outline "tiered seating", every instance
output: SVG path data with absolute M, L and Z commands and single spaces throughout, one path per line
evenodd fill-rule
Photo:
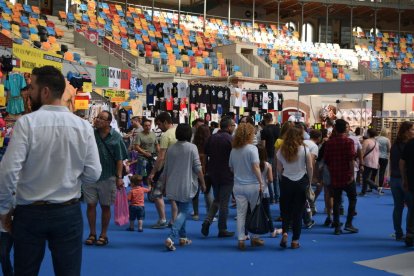
M 413 45 L 414 43 L 412 34 L 407 34 L 399 36 L 398 34 L 390 33 L 378 33 L 376 37 L 369 33 L 354 33 L 354 37 L 361 38 L 365 43 L 356 44 L 355 49 L 362 60 L 370 61 L 370 69 L 375 70 L 386 69 L 413 70 L 414 68 Z
M 182 15 L 180 22 L 180 28 L 178 28 L 178 15 L 167 12 L 154 11 L 154 21 L 149 12 L 139 8 L 129 7 L 125 15 L 120 5 L 104 3 L 99 3 L 100 14 L 96 18 L 94 1 L 88 1 L 80 5 L 80 13 L 76 14 L 60 12 L 60 18 L 67 21 L 69 26 L 75 25 L 85 29 L 96 30 L 101 37 L 105 37 L 137 56 L 145 57 L 148 64 L 154 64 L 155 69 L 164 72 L 191 74 L 205 76 L 227 76 L 229 72 L 239 76 L 243 75 L 239 67 L 223 59 L 222 55 L 213 51 L 214 47 L 239 42 L 254 42 L 259 48 L 258 55 L 263 57 L 268 63 L 276 69 L 277 74 L 276 79 L 310 82 L 347 80 L 351 77 L 344 72 L 345 58 L 338 54 L 339 45 L 304 43 L 299 41 L 299 33 L 291 32 L 285 27 L 278 30 L 275 25 L 255 24 L 243 22 L 234 22 L 229 31 L 229 23 L 225 20 L 212 18 L 206 21 L 206 32 L 203 31 L 204 20 L 202 16 Z
M 65 50 L 62 52 L 62 45 L 56 40 L 64 35 L 64 31 L 56 27 L 54 23 L 48 20 L 46 16 L 41 14 L 39 7 L 27 5 L 23 5 L 19 3 L 13 4 L 4 0 L 0 0 L 1 17 L 0 20 L 1 32 L 5 35 L 12 39 L 14 43 L 25 45 L 29 47 L 33 47 L 52 52 L 66 55 Z

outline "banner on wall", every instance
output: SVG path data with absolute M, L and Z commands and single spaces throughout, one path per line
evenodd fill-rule
M 97 86 L 114 88 L 117 89 L 129 89 L 130 85 L 131 71 L 129 70 L 121 70 L 121 69 L 98 64 L 96 68 L 96 82 Z
M 402 74 L 401 77 L 401 93 L 414 93 L 414 74 Z
M 62 56 L 51 52 L 48 52 L 32 48 L 17 44 L 13 44 L 13 54 L 18 60 L 14 69 L 16 71 L 28 73 L 32 72 L 33 68 L 37 67 L 41 67 L 46 65 L 50 65 L 55 67 L 62 71 L 63 66 L 62 61 L 63 63 Z

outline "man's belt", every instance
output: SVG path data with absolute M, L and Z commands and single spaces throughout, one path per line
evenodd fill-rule
M 28 205 L 35 206 L 61 206 L 72 205 L 79 202 L 79 198 L 74 198 L 67 201 L 59 203 L 55 203 L 48 201 L 36 201 Z

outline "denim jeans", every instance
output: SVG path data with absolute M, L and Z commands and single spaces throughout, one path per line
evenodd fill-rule
M 0 262 L 2 267 L 2 271 L 4 276 L 13 276 L 13 269 L 10 258 L 10 252 L 13 246 L 13 239 L 9 232 L 1 232 L 0 235 Z
M 178 214 L 172 226 L 169 237 L 172 241 L 173 240 L 177 238 L 187 238 L 186 231 L 186 223 L 187 215 L 189 214 L 191 205 L 191 201 L 189 202 L 180 202 L 176 201 L 176 202 L 178 209 Z
M 237 230 L 238 240 L 245 240 L 246 236 L 245 233 L 245 226 L 247 213 L 249 204 L 252 211 L 256 205 L 258 201 L 259 193 L 259 184 L 248 184 L 246 185 L 234 185 L 233 190 L 236 201 L 237 207 Z
M 368 185 L 370 188 L 371 189 L 377 189 L 377 187 L 373 179 L 375 180 L 376 172 L 377 174 L 377 169 L 372 168 L 364 166 L 362 186 L 362 190 L 361 191 L 362 193 L 366 193 Z
M 274 160 L 273 158 L 269 158 L 268 161 L 272 166 L 273 180 L 273 185 L 269 185 L 270 200 L 276 200 L 274 201 L 278 202 L 280 197 L 280 190 L 278 176 L 277 178 L 276 164 L 274 164 Z
M 217 212 L 219 211 L 218 226 L 219 231 L 226 231 L 227 229 L 228 208 L 229 202 L 230 197 L 233 190 L 233 184 L 228 183 L 224 184 L 218 182 L 218 179 L 212 178 L 212 184 L 214 199 L 211 205 L 207 216 L 205 220 L 210 224 L 211 224 Z
M 69 276 L 80 275 L 82 258 L 82 246 L 83 224 L 81 209 L 79 203 L 69 205 L 44 205 L 40 206 L 22 205 L 18 205 L 15 210 L 13 223 L 14 251 L 14 266 L 16 276 L 25 275 L 38 275 L 41 263 L 45 253 L 46 241 L 51 252 L 54 270 L 55 275 L 67 275 Z
M 398 238 L 403 237 L 404 233 L 402 229 L 402 219 L 404 207 L 404 203 L 407 202 L 407 207 L 411 207 L 413 203 L 409 204 L 410 199 L 412 200 L 406 193 L 403 189 L 402 184 L 402 179 L 400 178 L 391 177 L 390 182 L 391 190 L 394 202 L 393 217 L 393 224 L 395 232 L 396 237 Z M 407 214 L 407 222 L 408 220 L 408 212 Z
M 382 158 L 380 158 L 379 161 L 379 187 L 383 187 L 384 182 L 384 178 L 386 170 L 388 163 L 388 159 Z
M 348 207 L 346 225 L 352 225 L 352 222 L 356 207 L 357 199 L 356 185 L 355 180 L 354 182 L 350 184 L 340 188 L 336 188 L 332 187 L 333 197 L 334 201 L 333 210 L 333 221 L 335 226 L 339 228 L 340 222 L 340 208 L 342 200 L 342 192 L 345 191 L 347 195 L 349 204 Z

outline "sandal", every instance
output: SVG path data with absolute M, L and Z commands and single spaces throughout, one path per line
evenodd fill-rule
M 165 246 L 167 249 L 167 250 L 171 251 L 175 251 L 176 249 L 174 245 L 174 242 L 169 238 L 168 237 L 165 241 Z
M 179 241 L 179 245 L 182 246 L 190 245 L 192 242 L 190 239 L 186 238 L 180 238 Z
M 104 246 L 108 244 L 109 242 L 108 237 L 105 237 L 99 236 L 99 238 L 95 243 L 96 246 Z
M 96 234 L 94 235 L 95 234 L 90 234 L 87 239 L 86 239 L 84 243 L 86 244 L 84 245 L 94 245 L 96 241 Z

